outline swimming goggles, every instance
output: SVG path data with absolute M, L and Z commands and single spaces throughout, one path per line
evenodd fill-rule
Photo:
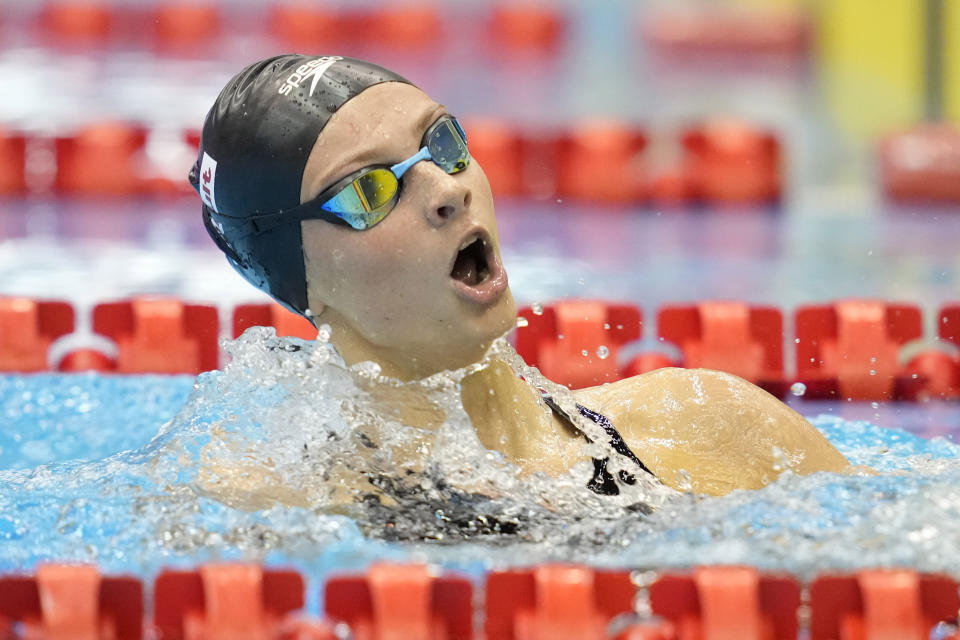
M 392 165 L 378 165 L 367 167 L 346 176 L 323 191 L 313 200 L 295 207 L 274 213 L 244 217 L 243 224 L 249 224 L 255 232 L 261 232 L 278 225 L 309 219 L 319 219 L 339 224 L 345 224 L 357 230 L 369 229 L 384 219 L 392 210 L 400 198 L 401 178 L 414 165 L 423 160 L 431 160 L 448 174 L 458 173 L 469 166 L 470 156 L 465 133 L 456 118 L 450 115 L 443 115 L 428 128 L 423 137 L 420 150 L 408 159 Z

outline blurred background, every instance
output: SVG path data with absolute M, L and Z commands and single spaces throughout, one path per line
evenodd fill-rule
M 789 368 L 797 366 L 795 311 L 806 306 L 851 299 L 907 305 L 918 310 L 922 329 L 899 342 L 945 340 L 943 310 L 960 299 L 960 88 L 960 0 L 751 0 L 579 1 L 309 2 L 234 0 L 6 0 L 0 7 L 0 296 L 66 301 L 74 308 L 76 332 L 89 331 L 95 305 L 136 296 L 166 296 L 219 309 L 220 335 L 235 334 L 234 309 L 267 299 L 232 272 L 201 227 L 198 199 L 185 181 L 206 111 L 227 79 L 251 61 L 288 51 L 361 57 L 399 71 L 460 117 L 495 190 L 505 260 L 518 303 L 536 309 L 564 300 L 598 299 L 631 305 L 643 311 L 643 337 L 654 338 L 664 307 L 714 301 L 774 307 L 782 314 L 781 347 Z

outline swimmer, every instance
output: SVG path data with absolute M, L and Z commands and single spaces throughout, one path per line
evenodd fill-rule
M 481 166 L 470 156 L 466 136 L 455 116 L 405 78 L 373 64 L 347 57 L 290 55 L 277 56 L 250 65 L 226 84 L 206 118 L 198 158 L 189 178 L 201 197 L 204 225 L 229 262 L 251 283 L 318 326 L 330 326 L 330 341 L 348 365 L 373 360 L 383 375 L 406 381 L 484 363 L 461 381 L 462 404 L 484 446 L 498 450 L 523 469 L 559 475 L 586 457 L 583 433 L 570 413 L 514 372 L 505 359 L 485 358 L 492 343 L 515 326 L 516 309 L 501 258 L 491 188 Z M 712 495 L 763 487 L 788 470 L 798 474 L 850 471 L 849 462 L 806 420 L 777 399 L 739 377 L 716 371 L 666 368 L 609 384 L 575 391 L 576 413 L 603 428 L 611 447 L 631 461 L 637 474 L 650 474 L 669 487 Z M 412 396 L 391 401 L 414 426 L 436 423 L 436 415 Z M 617 494 L 617 484 L 603 459 L 593 459 L 595 475 L 584 484 L 599 494 Z

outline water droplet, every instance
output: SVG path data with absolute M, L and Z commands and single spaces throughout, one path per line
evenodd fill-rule
M 876 375 L 876 370 L 871 369 L 869 372 L 869 375 L 874 376 Z
M 913 373 L 911 377 L 914 379 L 917 379 L 919 377 L 917 373 Z
M 604 328 L 605 330 L 609 330 L 610 328 L 610 324 L 608 323 L 604 323 Z
M 589 356 L 589 352 L 585 349 L 584 348 L 581 352 L 582 356 L 587 357 Z
M 531 308 L 533 314 L 539 316 L 543 314 L 543 305 L 539 303 L 532 303 Z
M 519 316 L 516 321 L 516 327 L 519 328 L 523 328 L 529 326 L 529 322 L 525 317 L 521 316 Z
M 795 338 L 795 343 L 798 344 L 800 343 L 800 339 L 799 338 Z
M 585 284 L 585 282 L 584 278 L 579 278 L 578 281 L 579 284 L 581 285 Z
M 876 363 L 877 359 L 876 357 L 871 357 L 870 360 L 871 363 Z
M 605 359 L 609 357 L 610 353 L 609 349 L 604 344 L 598 347 L 596 354 L 601 359 Z
M 795 396 L 799 397 L 804 395 L 806 391 L 806 385 L 801 382 L 795 382 L 790 388 L 790 392 Z
M 877 402 L 871 402 L 871 407 L 874 409 L 878 409 L 879 407 L 879 403 Z

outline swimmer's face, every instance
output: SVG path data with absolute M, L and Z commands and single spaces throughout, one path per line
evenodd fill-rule
M 450 175 L 431 161 L 420 161 L 403 176 L 399 202 L 381 222 L 364 231 L 319 220 L 303 221 L 302 232 L 310 309 L 333 328 L 333 340 L 348 363 L 372 358 L 380 363 L 386 374 L 406 378 L 422 377 L 445 369 L 458 368 L 479 360 L 492 340 L 511 329 L 517 313 L 502 264 L 490 184 L 475 160 L 463 171 Z M 308 201 L 341 178 L 371 165 L 392 165 L 417 153 L 426 129 L 447 111 L 417 88 L 406 84 L 390 82 L 373 86 L 346 103 L 332 117 L 319 136 L 305 168 L 300 202 Z

